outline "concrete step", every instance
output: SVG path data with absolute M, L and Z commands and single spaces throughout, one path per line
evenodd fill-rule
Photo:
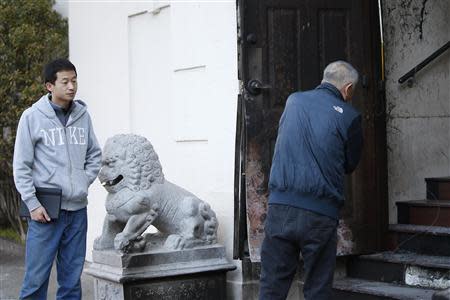
M 398 210 L 398 223 L 403 224 L 426 225 L 439 226 L 446 227 L 450 227 L 450 200 L 417 200 L 413 201 L 396 202 Z
M 434 200 L 450 200 L 450 177 L 437 177 L 435 178 L 425 178 L 426 183 L 427 199 Z
M 408 300 L 427 300 L 431 299 L 436 290 L 413 287 L 403 286 L 391 283 L 380 282 L 360 279 L 348 278 L 343 278 L 335 281 L 333 285 L 333 290 L 334 294 L 332 300 L 376 300 L 385 299 Z
M 358 256 L 350 260 L 348 266 L 348 277 L 385 282 L 395 283 L 413 286 L 428 288 L 442 289 L 450 287 L 450 257 L 446 256 L 438 256 L 420 255 L 416 253 L 406 252 L 399 253 L 389 252 L 384 252 L 375 254 Z
M 450 227 L 430 226 L 403 224 L 391 224 L 389 227 L 390 238 L 393 245 L 393 249 L 398 249 L 426 255 L 445 256 L 450 256 Z

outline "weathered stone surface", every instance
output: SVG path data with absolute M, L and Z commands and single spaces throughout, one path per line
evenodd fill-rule
M 94 242 L 94 249 L 98 250 L 115 249 L 127 253 L 144 251 L 149 250 L 149 244 L 152 240 L 152 235 L 147 240 L 141 235 L 151 224 L 159 230 L 159 235 L 154 237 L 159 240 L 164 239 L 164 244 L 157 246 L 167 249 L 185 249 L 199 246 L 215 244 L 218 224 L 216 215 L 207 203 L 180 187 L 165 180 L 158 157 L 150 142 L 143 137 L 131 134 L 121 134 L 108 139 L 104 148 L 102 169 L 99 174 L 99 179 L 108 192 L 106 203 L 107 216 L 105 217 L 102 235 Z
M 206 246 L 189 249 L 170 251 L 159 250 L 150 252 L 125 254 L 114 250 L 93 251 L 93 262 L 85 272 L 95 277 L 95 299 L 113 300 L 128 299 L 225 299 L 226 272 L 236 268 L 226 259 L 224 246 L 217 245 Z
M 447 290 L 439 291 L 433 294 L 432 300 L 450 300 L 450 289 L 445 289 Z
M 123 286 L 120 284 L 97 278 L 95 278 L 94 281 L 94 296 L 96 300 L 114 300 L 125 299 L 124 290 L 123 291 Z
M 382 0 L 382 12 L 385 62 L 386 111 L 388 170 L 389 208 L 389 223 L 397 223 L 397 217 L 396 202 L 423 199 L 425 198 L 425 177 L 448 176 L 450 165 L 449 153 L 450 145 L 449 133 L 450 129 L 450 89 L 448 83 L 450 79 L 450 65 L 449 52 L 443 54 L 415 75 L 412 89 L 406 84 L 399 84 L 398 79 L 443 45 L 449 40 L 450 12 L 450 1 L 430 1 L 418 0 L 398 1 Z
M 423 288 L 411 287 L 397 284 L 352 278 L 342 278 L 334 281 L 333 286 L 334 292 L 332 299 L 335 300 L 346 300 L 377 299 L 426 300 L 430 299 L 435 291 L 436 290 Z
M 206 273 L 195 274 L 188 276 L 177 276 L 165 278 L 155 279 L 151 281 L 137 282 L 129 282 L 122 285 L 103 279 L 95 279 L 95 299 L 108 300 L 161 300 L 165 299 L 170 300 L 210 300 L 208 299 L 222 300 L 226 299 L 225 278 L 225 273 L 221 272 L 208 272 Z
M 223 285 L 224 278 L 219 274 L 206 274 L 202 276 L 198 275 L 187 278 L 185 277 L 181 277 L 168 281 L 160 281 L 146 284 L 134 285 L 129 288 L 130 299 L 156 299 L 193 299 L 191 300 L 200 299 L 224 299 L 225 294 L 224 283 Z

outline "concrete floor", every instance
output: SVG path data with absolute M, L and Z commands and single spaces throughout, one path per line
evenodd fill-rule
M 24 256 L 25 250 L 23 246 L 5 239 L 0 238 L 0 300 L 7 300 L 18 299 L 24 273 Z M 82 283 L 83 299 L 94 299 L 93 292 L 93 277 L 83 274 L 81 279 Z M 55 266 L 53 268 L 50 279 L 48 293 L 48 299 L 55 299 L 57 287 Z

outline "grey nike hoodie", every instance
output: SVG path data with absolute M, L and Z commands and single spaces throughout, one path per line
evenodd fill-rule
M 79 100 L 75 100 L 66 125 L 62 125 L 49 101 L 49 96 L 45 95 L 29 108 L 24 111 L 20 119 L 17 132 L 14 151 L 13 170 L 15 185 L 30 212 L 41 205 L 35 195 L 35 187 L 61 188 L 62 192 L 62 198 L 61 209 L 73 211 L 84 208 L 87 204 L 88 188 L 96 178 L 101 165 L 101 151 L 94 133 L 91 120 L 85 103 Z

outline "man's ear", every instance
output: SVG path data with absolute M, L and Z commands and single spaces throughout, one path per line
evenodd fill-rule
M 351 94 L 353 90 L 353 83 L 350 83 L 346 85 L 346 90 L 347 94 Z
M 354 89 L 353 83 L 348 83 L 344 88 L 345 95 L 344 97 L 346 101 L 350 100 L 352 98 Z
M 54 87 L 54 85 L 52 83 L 48 82 L 46 82 L 45 85 L 46 89 L 50 92 L 52 92 Z

